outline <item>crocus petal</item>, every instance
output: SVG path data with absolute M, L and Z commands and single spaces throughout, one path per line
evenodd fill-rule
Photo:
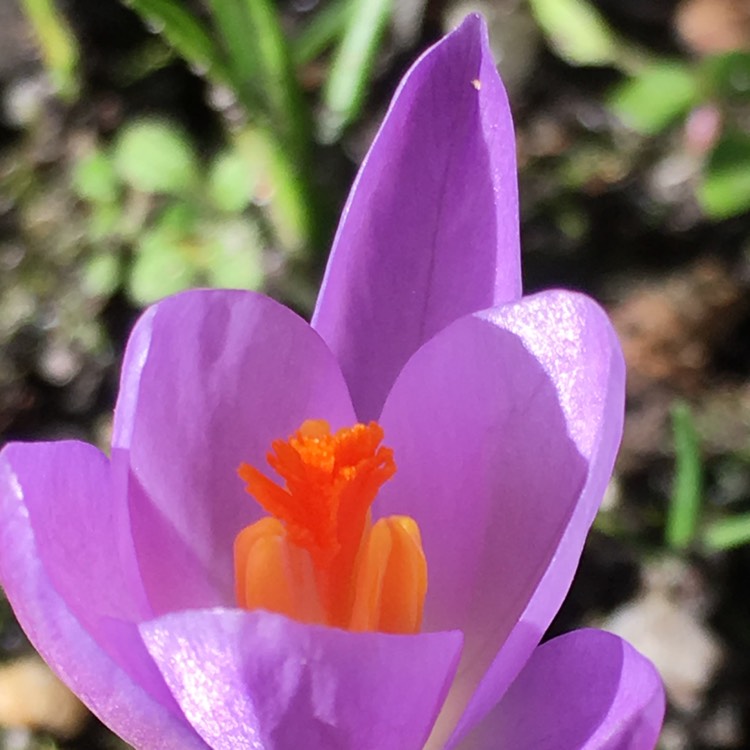
M 506 95 L 494 66 L 483 20 L 471 15 L 461 27 L 425 53 L 405 77 L 357 178 L 345 208 L 312 322 L 341 362 L 360 420 L 377 418 L 388 391 L 406 360 L 431 336 L 462 315 L 519 298 L 521 287 L 514 133 Z
M 570 586 L 589 530 L 600 504 L 612 473 L 622 434 L 624 416 L 625 366 L 619 342 L 608 320 L 602 312 L 589 303 L 589 311 L 581 321 L 588 330 L 588 337 L 576 342 L 580 334 L 574 323 L 576 310 L 561 308 L 557 322 L 558 348 L 544 341 L 544 332 L 536 334 L 529 328 L 530 320 L 514 311 L 503 311 L 508 327 L 519 332 L 524 331 L 535 353 L 545 364 L 545 368 L 554 368 L 561 392 L 561 405 L 572 430 L 571 435 L 587 463 L 586 479 L 560 537 L 555 553 L 514 627 L 484 678 L 475 691 L 452 740 L 457 740 L 494 705 L 497 695 L 502 694 L 526 661 L 556 614 Z M 577 356 L 564 361 L 563 350 L 577 350 Z M 554 296 L 561 293 L 552 292 L 538 297 Z
M 138 637 L 137 626 L 126 619 L 148 613 L 132 558 L 122 540 L 118 505 L 113 498 L 107 458 L 90 445 L 74 442 L 27 444 L 9 444 L 0 454 L 0 579 L 22 627 L 40 653 L 95 714 L 122 737 L 137 746 L 165 750 L 206 748 L 186 721 Z
M 423 625 L 428 631 L 460 627 L 467 637 L 462 662 L 433 744 L 439 748 L 482 677 L 532 601 L 540 600 L 532 618 L 522 624 L 533 630 L 536 641 L 519 645 L 519 664 L 502 662 L 502 674 L 509 684 L 531 652 L 563 598 L 614 459 L 622 423 L 623 369 L 619 346 L 605 314 L 591 300 L 576 294 L 550 291 L 498 309 L 460 319 L 423 346 L 404 368 L 387 400 L 381 419 L 387 442 L 393 447 L 399 469 L 374 506 L 376 514 L 404 513 L 413 516 L 420 526 L 430 576 Z M 550 573 L 552 567 L 558 588 L 539 592 Z
M 141 626 L 144 641 L 190 721 L 213 750 L 256 748 L 263 750 L 383 750 L 411 750 L 422 746 L 441 704 L 459 657 L 462 638 L 459 632 L 398 636 L 375 633 L 354 633 L 334 629 L 302 625 L 281 616 L 261 611 L 213 610 L 172 614 Z
M 652 664 L 622 639 L 603 631 L 581 630 L 561 636 L 538 647 L 501 702 L 468 738 L 460 746 L 461 750 L 493 750 L 498 747 L 521 750 L 649 750 L 656 745 L 664 713 L 665 701 L 662 683 Z
M 260 516 L 260 508 L 245 492 L 236 470 L 245 461 L 263 470 L 272 440 L 292 434 L 306 418 L 323 418 L 336 427 L 355 421 L 348 392 L 337 362 L 318 335 L 298 315 L 269 299 L 249 292 L 229 291 L 196 291 L 165 300 L 150 309 L 137 325 L 128 346 L 116 415 L 113 445 L 113 464 L 129 463 L 128 494 L 130 501 L 134 541 L 149 599 L 157 614 L 183 608 L 233 603 L 232 544 L 237 532 Z

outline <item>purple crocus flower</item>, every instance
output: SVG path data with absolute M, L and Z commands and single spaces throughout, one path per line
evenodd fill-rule
M 642 750 L 654 747 L 665 707 L 661 683 L 651 664 L 618 637 L 586 629 L 537 645 L 569 587 L 584 541 L 612 470 L 623 426 L 624 370 L 620 348 L 604 312 L 585 296 L 556 290 L 521 298 L 514 140 L 507 100 L 492 61 L 481 19 L 473 17 L 420 58 L 402 83 L 346 205 L 311 327 L 272 299 L 241 291 L 195 291 L 166 299 L 144 312 L 126 348 L 110 458 L 77 441 L 7 445 L 0 455 L 0 579 L 27 636 L 65 681 L 109 727 L 139 749 L 384 750 L 525 748 Z M 419 633 L 357 632 L 236 606 L 232 548 L 237 534 L 266 514 L 244 491 L 236 470 L 244 463 L 263 471 L 270 445 L 310 420 L 324 420 L 337 429 L 377 419 L 397 466 L 372 503 L 372 519 L 404 514 L 418 527 L 429 580 Z

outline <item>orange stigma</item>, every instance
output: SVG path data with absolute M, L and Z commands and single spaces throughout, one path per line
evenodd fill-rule
M 324 624 L 352 630 L 415 634 L 420 629 L 427 584 L 427 566 L 416 521 L 406 516 L 394 516 L 371 522 L 370 508 L 381 486 L 397 472 L 392 450 L 381 445 L 384 435 L 379 423 L 359 424 L 333 432 L 325 420 L 308 420 L 287 440 L 275 440 L 266 460 L 283 480 L 283 487 L 244 462 L 237 470 L 248 492 L 270 515 L 245 528 L 235 539 L 235 567 L 237 603 L 243 608 L 272 610 L 306 623 Z

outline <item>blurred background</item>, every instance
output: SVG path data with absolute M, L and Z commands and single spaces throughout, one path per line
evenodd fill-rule
M 261 290 L 309 315 L 340 210 L 356 170 L 401 76 L 418 54 L 471 11 L 481 10 L 489 23 L 494 53 L 510 94 L 517 128 L 526 290 L 558 286 L 585 290 L 607 305 L 618 329 L 629 365 L 627 425 L 618 466 L 570 594 L 549 635 L 585 624 L 608 628 L 626 637 L 656 662 L 671 699 L 661 747 L 667 750 L 750 747 L 750 78 L 750 0 L 278 0 L 0 0 L 0 441 L 80 437 L 107 448 L 119 366 L 127 332 L 145 304 L 190 286 L 238 286 Z M 4 600 L 0 611 L 0 748 L 124 748 L 52 676 L 33 654 Z

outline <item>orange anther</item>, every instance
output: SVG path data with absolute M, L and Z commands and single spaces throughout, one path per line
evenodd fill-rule
M 350 624 L 351 630 L 373 630 L 391 633 L 415 633 L 420 631 L 424 603 L 427 587 L 427 567 L 418 526 L 412 518 L 404 516 L 391 516 L 377 521 L 371 529 L 362 548 L 355 587 L 355 596 Z
M 242 464 L 237 472 L 246 483 L 246 489 L 270 515 L 242 531 L 235 542 L 235 562 L 238 605 L 247 608 L 265 608 L 305 622 L 319 622 L 345 628 L 391 632 L 418 632 L 428 577 L 417 524 L 407 516 L 382 519 L 372 526 L 369 509 L 383 483 L 396 473 L 392 450 L 381 445 L 384 430 L 375 422 L 341 429 L 332 434 L 326 421 L 309 419 L 287 440 L 274 440 L 268 462 L 284 481 L 283 488 L 250 465 Z

